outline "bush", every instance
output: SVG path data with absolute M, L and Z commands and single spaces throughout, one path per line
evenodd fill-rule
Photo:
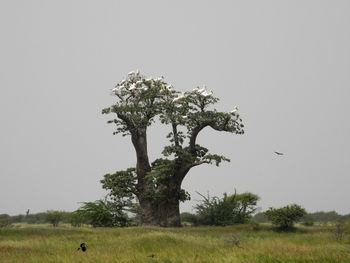
M 180 214 L 181 219 L 181 223 L 184 224 L 188 223 L 188 224 L 196 226 L 199 224 L 199 219 L 197 215 L 191 213 L 185 212 L 184 212 Z
M 350 233 L 350 220 L 343 222 L 339 221 L 334 224 L 333 232 L 337 241 L 341 241 L 345 235 Z
M 111 227 L 118 226 L 122 227 L 130 225 L 130 221 L 126 213 L 125 213 L 113 202 L 105 200 L 97 200 L 94 202 L 83 202 L 84 205 L 76 211 L 80 216 L 87 219 L 88 223 L 95 227 Z
M 252 217 L 252 219 L 253 221 L 259 223 L 265 223 L 269 221 L 266 215 L 264 214 L 266 213 L 260 212 L 256 214 Z
M 7 218 L 0 218 L 0 228 L 3 228 L 8 227 L 12 225 L 12 223 L 11 219 Z
M 265 212 L 265 214 L 269 220 L 270 221 L 276 226 L 278 230 L 284 231 L 293 229 L 293 227 L 294 223 L 299 221 L 306 213 L 305 209 L 300 206 L 296 204 L 292 204 L 294 205 L 289 205 L 278 209 L 274 208 L 268 208 L 270 209 Z
M 39 224 L 50 223 L 50 221 L 48 221 L 47 214 L 48 213 L 42 212 L 41 213 L 31 214 L 28 215 L 23 217 L 23 222 L 25 222 L 29 224 Z
M 84 224 L 88 224 L 89 223 L 89 219 L 85 217 L 82 213 L 80 213 L 77 211 L 75 211 L 70 214 L 68 218 L 68 223 L 69 223 L 74 227 L 80 227 Z
M 198 224 L 205 225 L 219 225 L 223 226 L 227 225 L 247 223 L 256 209 L 256 205 L 259 198 L 257 195 L 247 192 L 248 193 L 230 195 L 229 197 L 225 192 L 222 199 L 215 197 L 206 196 L 197 193 L 203 197 L 203 199 L 200 204 L 194 206 L 198 216 Z
M 52 227 L 57 227 L 60 221 L 62 221 L 64 217 L 65 213 L 60 211 L 48 210 L 45 215 L 48 222 L 52 224 L 54 226 Z
M 253 231 L 257 231 L 261 230 L 261 226 L 258 222 L 251 220 L 249 223 L 250 226 Z
M 310 220 L 306 220 L 302 222 L 302 225 L 307 226 L 313 226 L 314 224 L 314 222 Z

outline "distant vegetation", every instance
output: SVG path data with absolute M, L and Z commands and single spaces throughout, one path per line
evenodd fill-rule
M 320 223 L 335 222 L 339 221 L 340 222 L 344 222 L 348 220 L 350 220 L 350 214 L 342 215 L 338 214 L 337 212 L 333 211 L 328 212 L 320 211 L 321 212 L 307 213 L 302 219 L 302 221 L 315 222 Z M 264 223 L 269 222 L 268 218 L 267 217 L 263 212 L 259 212 L 253 216 L 252 220 L 259 223 Z
M 305 226 L 312 226 L 316 223 L 324 223 L 333 222 L 335 223 L 350 222 L 350 214 L 344 215 L 340 215 L 334 211 L 326 212 L 322 211 L 313 213 L 306 213 L 299 205 L 291 206 L 287 206 L 292 209 L 278 209 L 272 208 L 266 212 L 262 212 L 256 213 L 259 196 L 249 192 L 239 194 L 235 192 L 232 196 L 225 193 L 220 197 L 199 194 L 202 198 L 194 208 L 195 213 L 185 212 L 181 213 L 181 221 L 183 226 L 223 226 L 239 224 L 248 224 L 255 229 L 259 229 L 259 223 L 274 223 L 280 229 L 292 227 L 294 222 L 299 222 Z M 56 228 L 60 224 L 69 224 L 75 227 L 81 227 L 85 225 L 90 225 L 93 227 L 119 227 L 136 226 L 141 224 L 141 211 L 140 206 L 136 203 L 130 203 L 126 210 L 124 205 L 120 206 L 112 200 L 103 199 L 92 202 L 83 202 L 81 207 L 77 210 L 72 212 L 58 211 L 51 210 L 44 212 L 32 214 L 11 216 L 7 214 L 0 214 L 0 228 L 8 227 L 16 223 L 39 224 L 50 224 Z

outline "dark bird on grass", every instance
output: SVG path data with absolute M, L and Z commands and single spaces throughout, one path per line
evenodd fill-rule
M 147 257 L 154 258 L 155 256 L 155 254 L 150 254 L 152 255 L 148 255 Z
M 274 153 L 278 155 L 285 155 L 283 153 L 275 151 Z
M 80 250 L 81 249 L 84 253 L 87 249 L 87 245 L 85 243 L 81 243 L 79 248 L 76 250 Z

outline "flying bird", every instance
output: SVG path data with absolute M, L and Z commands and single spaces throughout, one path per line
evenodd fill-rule
M 283 153 L 275 151 L 274 153 L 278 155 L 285 155 Z
M 79 248 L 76 250 L 80 250 L 81 249 L 84 253 L 87 249 L 87 245 L 85 243 L 81 243 Z

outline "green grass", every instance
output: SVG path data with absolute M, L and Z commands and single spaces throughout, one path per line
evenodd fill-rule
M 150 262 L 179 263 L 196 262 L 200 263 L 235 262 L 251 263 L 258 262 L 318 263 L 345 262 L 350 262 L 350 243 L 347 237 L 341 242 L 336 241 L 332 233 L 321 227 L 303 228 L 299 227 L 297 231 L 292 233 L 276 233 L 265 226 L 261 231 L 254 231 L 248 226 L 241 225 L 229 227 L 206 227 L 162 228 L 141 227 L 125 228 L 74 228 L 66 226 L 55 228 L 45 225 L 22 225 L 0 230 L 0 263 L 61 263 L 78 263 L 89 262 L 93 263 L 126 262 Z M 81 242 L 86 242 L 88 247 L 87 252 L 76 251 Z M 241 248 L 236 246 L 233 241 L 239 239 Z M 154 258 L 146 257 L 151 254 L 156 254 Z

